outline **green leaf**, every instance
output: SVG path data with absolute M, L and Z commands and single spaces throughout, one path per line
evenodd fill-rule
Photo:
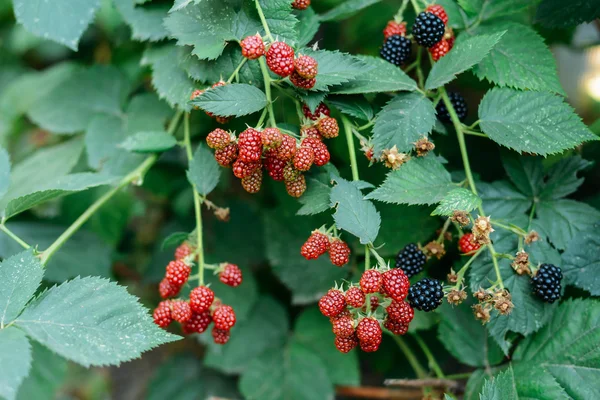
M 470 14 L 477 16 L 480 21 L 483 21 L 513 14 L 525 11 L 532 6 L 531 0 L 458 0 L 459 5 Z
M 121 107 L 124 99 L 129 89 L 129 84 L 123 74 L 115 67 L 97 65 L 87 69 L 83 69 L 76 72 L 65 82 L 58 86 L 34 103 L 28 111 L 28 116 L 39 126 L 57 134 L 70 134 L 85 130 L 93 118 L 99 114 L 118 115 L 122 114 Z
M 304 49 L 297 52 L 300 54 L 305 54 L 314 58 L 318 63 L 318 75 L 313 90 L 317 90 L 326 91 L 331 86 L 347 83 L 356 77 L 364 73 L 368 66 L 359 58 L 348 54 L 337 51 L 317 50 Z
M 0 265 L 0 280 L 2 284 L 0 287 L 0 326 L 5 326 L 14 320 L 33 296 L 41 283 L 44 274 L 44 270 L 38 258 L 34 256 L 31 250 L 26 250 L 5 259 Z
M 480 196 L 483 202 L 483 207 L 486 212 L 496 218 L 504 218 L 516 215 L 521 215 L 527 211 L 532 205 L 532 200 L 528 198 L 516 189 L 513 184 L 507 181 L 496 181 L 492 183 L 477 182 L 477 188 Z
M 13 327 L 0 329 L 0 395 L 7 400 L 15 400 L 18 389 L 28 374 L 31 366 L 31 349 L 29 341 L 22 331 Z
M 116 7 L 125 21 L 130 27 L 132 31 L 132 39 L 139 41 L 158 41 L 167 38 L 169 33 L 163 24 L 163 20 L 167 15 L 169 8 L 166 4 L 155 4 L 155 2 L 149 7 L 144 7 L 140 4 L 136 4 L 136 0 L 118 0 L 114 2 Z
M 190 163 L 187 175 L 188 179 L 194 186 L 197 192 L 206 197 L 215 188 L 219 181 L 221 173 L 221 169 L 215 160 L 211 151 L 203 144 L 199 144 Z
M 486 379 L 480 396 L 480 400 L 515 400 L 519 399 L 519 395 L 517 394 L 514 371 L 510 365 L 505 371 L 490 379 Z
M 504 31 L 505 33 L 498 43 L 480 63 L 474 67 L 474 73 L 481 80 L 485 79 L 499 86 L 508 86 L 518 89 L 554 92 L 560 94 L 564 94 L 558 78 L 555 60 L 550 50 L 544 43 L 543 38 L 536 33 L 532 28 L 515 22 L 507 22 L 477 29 L 477 34 L 491 34 Z
M 389 203 L 414 205 L 419 204 L 434 204 L 440 202 L 449 191 L 455 188 L 451 181 L 451 177 L 439 160 L 432 156 L 413 159 L 403 165 L 399 169 L 389 172 L 384 183 L 375 190 L 365 197 L 368 199 L 372 199 Z
M 435 110 L 431 101 L 420 93 L 401 93 L 388 102 L 377 116 L 373 132 L 373 136 L 374 154 L 380 154 L 383 150 L 392 148 L 396 146 L 399 152 L 409 153 L 414 147 L 414 143 L 422 137 L 426 137 L 431 131 L 436 121 Z
M 366 200 L 359 189 L 350 182 L 340 178 L 336 178 L 336 185 L 332 188 L 330 196 L 330 206 L 336 208 L 336 212 L 333 216 L 337 227 L 346 231 L 352 234 L 360 239 L 361 244 L 373 243 L 377 237 L 381 221 L 380 216 L 372 202 Z
M 500 40 L 505 32 L 503 31 L 488 35 L 479 35 L 462 40 L 458 40 L 452 50 L 445 56 L 435 63 L 428 76 L 425 85 L 425 89 L 429 90 L 437 88 L 455 79 L 456 75 L 468 70 L 481 61 Z
M 336 21 L 345 19 L 350 17 L 358 12 L 364 8 L 376 3 L 380 2 L 382 0 L 349 0 L 342 2 L 337 6 L 331 9 L 325 13 L 320 15 L 319 18 L 322 21 Z
M 174 3 L 174 4 L 169 11 L 170 12 L 178 11 L 179 10 L 186 7 L 189 4 L 193 1 L 196 2 L 196 0 L 175 0 Z
M 192 53 L 201 59 L 217 59 L 223 51 L 228 40 L 235 40 L 232 23 L 235 13 L 229 5 L 219 0 L 203 0 L 200 2 L 191 4 L 184 8 L 169 14 L 164 20 L 164 25 L 170 33 L 170 35 L 176 39 L 179 46 L 189 45 L 193 47 Z
M 458 188 L 452 190 L 445 195 L 431 215 L 452 216 L 454 211 L 464 211 L 469 212 L 477 208 L 481 205 L 482 201 L 478 196 L 468 189 L 462 188 Z
M 124 149 L 132 152 L 143 153 L 163 152 L 177 145 L 177 140 L 171 135 L 164 131 L 142 131 L 126 138 L 120 145 Z
M 327 370 L 329 378 L 333 384 L 356 386 L 360 385 L 360 371 L 357 351 L 350 352 L 349 354 L 344 354 L 338 351 L 333 344 L 335 337 L 332 331 L 330 321 L 319 312 L 318 308 L 313 307 L 306 310 L 298 316 L 295 324 L 294 333 L 294 342 L 300 344 L 313 351 L 313 353 L 319 356 Z
M 67 361 L 61 357 L 53 353 L 47 348 L 36 342 L 31 342 L 32 354 L 32 364 L 29 374 L 20 387 L 17 396 L 17 400 L 29 400 L 33 399 L 40 400 L 50 400 L 55 399 L 56 391 L 66 378 L 67 372 Z
M 128 293 L 125 288 L 107 280 L 95 277 L 73 279 L 46 291 L 33 301 L 15 322 L 15 325 L 24 330 L 28 335 L 62 356 L 85 366 L 117 365 L 123 362 L 139 357 L 142 353 L 159 345 L 177 340 L 177 336 L 168 333 L 156 326 L 149 315 L 148 310 L 141 306 L 136 298 Z
M 358 119 L 369 121 L 373 118 L 374 112 L 373 108 L 369 102 L 362 95 L 357 95 L 355 96 L 344 96 L 328 97 L 328 103 L 337 108 L 340 112 Z
M 531 198 L 538 196 L 544 183 L 544 170 L 541 157 L 522 156 L 513 152 L 506 151 L 502 153 L 502 162 L 508 176 L 520 192 Z
M 191 103 L 207 111 L 219 116 L 233 116 L 238 117 L 254 113 L 263 109 L 267 106 L 267 99 L 264 93 L 259 89 L 254 86 L 246 84 L 230 84 L 206 90 L 202 95 L 195 98 Z
M 359 60 L 363 61 L 366 65 L 364 72 L 349 82 L 329 89 L 331 93 L 344 94 L 358 94 L 388 92 L 401 91 L 413 91 L 417 89 L 417 84 L 398 67 L 380 58 L 368 56 L 356 56 Z
M 542 0 L 536 12 L 536 21 L 547 27 L 563 28 L 578 25 L 584 22 L 590 22 L 600 16 L 600 4 L 598 0 L 583 0 L 568 6 L 563 2 L 559 0 Z
M 592 165 L 592 162 L 582 159 L 579 155 L 562 159 L 551 167 L 547 173 L 548 177 L 540 194 L 540 198 L 544 200 L 556 199 L 564 197 L 575 192 L 585 179 L 576 177 L 578 173 Z
M 180 65 L 172 61 L 178 59 L 178 54 L 181 50 L 172 45 L 166 45 L 158 48 L 150 48 L 145 51 L 142 60 L 142 65 L 150 65 L 153 71 L 152 78 L 152 84 L 161 99 L 165 99 L 173 108 L 177 107 L 186 111 L 190 111 L 189 99 L 194 89 L 194 83 L 187 75 Z
M 590 230 L 600 219 L 600 211 L 584 203 L 568 199 L 562 199 L 549 202 L 545 201 L 539 203 L 536 212 L 538 219 L 538 225 L 549 238 L 552 243 L 559 249 L 564 249 L 569 245 L 570 241 L 582 232 Z
M 445 302 L 440 308 L 440 312 L 443 320 L 439 326 L 438 335 L 440 341 L 451 354 L 462 363 L 475 367 L 483 367 L 487 365 L 494 365 L 503 360 L 503 353 L 496 343 L 490 340 L 486 328 L 478 321 L 473 316 L 471 308 L 472 301 L 467 303 L 454 307 Z
M 600 259 L 598 256 L 598 249 L 600 249 L 600 239 L 597 234 L 599 227 L 597 223 L 592 230 L 577 235 L 569 244 L 562 256 L 562 262 L 561 267 L 566 283 L 588 291 L 592 296 L 600 296 Z
M 77 52 L 79 40 L 84 31 L 93 19 L 96 12 L 99 8 L 101 4 L 101 0 L 82 0 L 74 3 L 68 0 L 58 0 L 50 2 L 40 1 L 14 0 L 14 11 L 17 21 L 25 27 L 30 32 L 41 38 L 49 39 L 64 45 Z
M 170 248 L 175 248 L 180 245 L 183 241 L 187 240 L 190 235 L 188 232 L 176 232 L 171 234 L 163 240 L 161 246 L 161 250 L 164 250 Z
M 291 2 L 284 0 L 258 0 L 264 14 L 268 26 L 273 36 L 288 43 L 293 45 L 296 43 L 297 35 L 296 27 L 298 20 L 292 12 Z M 220 0 L 218 4 L 222 4 Z
M 232 329 L 231 338 L 226 346 L 211 346 L 205 358 L 205 365 L 217 369 L 229 374 L 236 374 L 243 373 L 249 364 L 262 353 L 281 348 L 285 343 L 289 329 L 288 318 L 285 310 L 281 304 L 269 297 L 262 297 L 256 304 L 247 320 L 237 324 Z M 252 342 L 252 346 L 247 345 Z
M 0 200 L 8 190 L 10 183 L 10 173 L 11 167 L 9 154 L 4 148 L 0 147 Z
M 319 16 L 318 16 L 311 7 L 301 12 L 299 16 L 297 47 L 303 47 L 309 44 L 313 39 L 318 31 L 320 24 Z
M 570 106 L 564 103 L 563 99 L 550 93 L 536 92 L 520 92 L 505 88 L 490 90 L 484 97 L 479 107 L 480 127 L 493 140 L 502 145 L 520 152 L 527 152 L 545 155 L 556 153 L 576 146 L 586 141 L 598 140 L 581 121 Z
M 330 201 L 331 187 L 326 183 L 321 180 L 309 178 L 307 182 L 307 190 L 298 200 L 303 206 L 297 211 L 297 215 L 314 215 L 326 211 L 330 209 Z
M 277 351 L 265 352 L 262 356 L 254 360 L 250 364 L 240 379 L 239 388 L 244 397 L 249 400 L 325 400 L 334 398 L 334 387 L 327 374 L 327 369 L 318 356 L 304 346 L 297 343 L 293 343 Z
M 241 41 L 247 36 L 254 35 L 261 32 L 263 28 L 253 3 L 247 2 L 242 4 L 242 8 L 236 13 L 233 21 L 232 30 L 236 38 Z M 233 46 L 237 46 L 236 42 Z
M 464 400 L 480 400 L 480 393 L 482 390 L 485 380 L 488 376 L 483 369 L 478 369 L 473 371 L 468 380 L 465 390 L 464 396 Z

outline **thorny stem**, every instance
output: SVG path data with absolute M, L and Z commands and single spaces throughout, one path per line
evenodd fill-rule
M 193 193 L 196 224 L 196 244 L 197 248 L 199 272 L 198 273 L 198 281 L 200 286 L 204 285 L 204 268 L 203 235 L 201 212 L 201 208 L 202 200 L 193 183 L 192 185 Z M 190 136 L 190 128 L 189 113 L 186 113 L 184 119 L 184 141 L 188 162 L 192 162 L 193 157 Z
M 349 120 L 344 116 L 341 117 L 344 129 L 348 147 L 353 179 L 355 181 L 359 180 L 359 177 L 357 163 L 356 154 L 352 129 L 352 126 Z
M 258 14 L 267 37 L 269 38 L 271 42 L 274 42 L 274 39 L 271 33 L 269 28 L 264 14 L 261 6 L 259 0 L 255 0 L 255 4 L 257 9 Z
M 274 115 L 272 100 L 271 89 L 271 79 L 269 75 L 266 63 L 262 56 L 259 61 L 263 77 L 265 89 L 265 93 L 267 98 L 267 107 L 269 115 L 269 122 L 272 127 L 276 127 L 276 123 Z
M 4 224 L 0 224 L 0 230 L 4 232 L 5 233 L 16 242 L 25 249 L 29 249 L 31 246 L 29 245 L 6 227 Z
M 423 351 L 428 360 L 428 363 L 435 373 L 437 378 L 443 379 L 445 376 L 442 370 L 436 360 L 431 351 L 425 342 L 421 338 L 421 337 L 417 335 L 413 335 L 413 336 Z
M 236 77 L 243 66 L 247 60 L 248 59 L 244 57 L 233 72 L 230 76 L 227 81 L 227 83 L 231 83 L 234 78 L 235 77 Z

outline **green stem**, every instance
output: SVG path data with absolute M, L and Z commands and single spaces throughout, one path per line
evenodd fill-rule
M 536 203 L 534 202 L 531 209 L 528 222 L 527 232 L 528 234 L 531 230 L 531 226 L 533 219 L 535 215 L 536 207 Z
M 246 62 L 248 60 L 244 57 L 233 72 L 227 81 L 229 83 L 231 83 L 234 77 L 238 74 L 240 70 Z
M 366 246 L 365 247 L 365 270 L 368 270 L 370 267 L 370 250 L 368 245 Z
M 512 227 L 496 221 L 492 220 L 490 221 L 493 226 L 496 226 L 514 233 L 518 235 L 525 235 L 528 233 L 526 232 L 520 228 L 516 227 Z
M 492 260 L 496 276 L 497 276 L 497 282 L 502 290 L 503 288 L 504 290 L 504 286 L 499 266 L 499 264 L 495 255 L 496 253 L 494 248 L 492 244 L 490 242 L 487 246 L 489 250 Z
M 394 17 L 394 20 L 397 22 L 401 22 L 403 19 L 403 14 L 409 2 L 409 0 L 403 0 L 402 4 L 398 11 L 397 12 Z
M 361 131 L 369 128 L 374 125 L 375 121 L 375 118 L 367 123 L 357 128 L 358 131 Z
M 479 255 L 483 250 L 486 246 L 482 246 L 475 252 L 467 262 L 459 271 L 457 274 L 457 282 L 455 286 L 454 285 L 454 289 L 459 290 L 464 276 L 469 267 Z
M 269 115 L 269 119 L 271 127 L 276 127 L 276 123 L 274 115 L 272 100 L 271 91 L 271 79 L 269 75 L 266 63 L 262 56 L 259 61 L 263 77 L 265 89 L 265 93 L 267 98 L 267 107 Z
M 424 84 L 424 75 L 421 66 L 422 53 L 422 49 L 420 46 L 417 51 L 417 56 L 416 60 L 417 66 L 416 65 L 417 71 L 416 69 L 418 81 L 418 86 L 422 91 Z
M 443 242 L 443 238 L 451 222 L 451 219 L 449 218 L 448 217 L 444 224 L 439 236 L 438 237 L 436 241 L 437 243 L 441 243 Z
M 413 335 L 413 336 L 427 357 L 429 366 L 432 368 L 435 373 L 437 378 L 442 379 L 446 378 L 443 372 L 429 348 L 425 342 L 417 335 Z
M 261 6 L 259 0 L 255 0 L 255 4 L 257 9 L 258 14 L 267 37 L 269 38 L 271 42 L 274 42 L 274 39 L 271 33 L 269 28 L 264 14 Z
M 356 153 L 354 144 L 354 140 L 352 130 L 352 126 L 349 120 L 344 116 L 341 117 L 347 142 L 348 147 L 351 166 L 353 180 L 355 181 L 359 180 L 359 176 L 357 164 Z
M 422 367 L 413 351 L 411 349 L 406 343 L 402 337 L 389 333 L 396 342 L 399 347 L 408 361 L 415 373 L 417 378 L 421 379 L 426 378 L 427 374 L 424 368 Z
M 416 1 L 417 0 L 410 0 L 416 14 L 418 14 L 422 11 L 421 10 Z
M 256 128 L 260 127 L 264 122 L 265 119 L 268 112 L 268 110 L 266 107 L 261 114 L 260 118 L 257 124 L 256 123 Z
M 486 134 L 470 130 L 466 129 L 463 132 L 468 135 L 487 138 L 489 137 Z
M 7 234 L 7 235 L 15 241 L 21 246 L 25 249 L 29 249 L 31 246 L 29 245 L 6 227 L 4 224 L 0 224 L 0 230 Z
M 370 246 L 370 250 L 373 254 L 381 267 L 383 268 L 387 268 L 387 264 L 385 261 L 378 253 L 372 245 L 373 244 L 367 246 Z

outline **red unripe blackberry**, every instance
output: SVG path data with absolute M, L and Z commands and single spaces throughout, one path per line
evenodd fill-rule
M 160 283 L 159 286 L 159 292 L 160 296 L 164 299 L 176 296 L 179 292 L 181 288 L 181 286 L 177 285 L 172 285 L 167 278 L 163 278 Z
M 268 156 L 264 161 L 264 165 L 269 175 L 273 180 L 278 181 L 284 181 L 284 169 L 287 163 L 286 161 L 277 158 L 272 156 Z
M 268 150 L 268 149 L 272 149 L 277 147 L 281 145 L 283 138 L 283 136 L 279 129 L 275 128 L 265 128 L 261 133 L 262 143 L 264 148 Z
M 212 321 L 212 318 L 209 311 L 207 310 L 201 313 L 197 313 L 193 312 L 191 317 L 182 327 L 185 334 L 199 333 L 203 333 L 208 327 Z
M 379 323 L 376 319 L 368 317 L 370 318 L 363 318 L 358 324 L 356 329 L 356 333 L 359 340 L 362 343 L 368 344 L 369 343 L 376 343 L 381 341 L 382 331 Z
M 374 311 L 379 305 L 379 298 L 376 296 L 370 296 L 370 303 L 371 311 Z
M 397 23 L 396 21 L 392 20 L 390 20 L 383 31 L 384 37 L 385 38 L 395 35 L 405 36 L 406 34 L 406 22 Z
M 241 180 L 241 184 L 244 189 L 249 193 L 254 194 L 259 192 L 262 184 L 262 180 L 263 174 L 262 169 L 258 168 L 251 175 Z
M 308 171 L 312 165 L 314 161 L 314 152 L 311 147 L 303 146 L 297 149 L 293 159 L 293 163 L 295 168 L 300 171 Z
M 441 40 L 445 31 L 445 24 L 439 17 L 430 12 L 421 12 L 416 18 L 412 28 L 413 37 L 418 44 L 427 48 L 431 47 Z
M 219 329 L 228 330 L 234 326 L 236 322 L 236 316 L 234 311 L 232 307 L 227 305 L 222 305 L 217 308 L 213 311 L 212 317 L 214 324 L 215 328 Z
M 265 47 L 261 36 L 257 34 L 258 35 L 249 36 L 243 39 L 240 43 L 242 54 L 245 58 L 252 60 L 257 59 L 265 54 Z
M 367 294 L 370 293 L 375 293 L 379 292 L 382 284 L 382 274 L 378 271 L 373 269 L 369 269 L 371 270 L 364 271 L 361 277 L 360 281 L 360 285 L 363 292 Z
M 299 75 L 297 71 L 293 71 L 290 76 L 290 80 L 293 85 L 299 88 L 301 88 L 307 90 L 311 89 L 315 86 L 316 82 L 316 78 L 305 78 Z
M 181 300 L 176 300 L 171 302 L 172 318 L 176 321 L 180 323 L 185 323 L 190 319 L 192 315 L 192 311 L 188 302 Z
M 168 326 L 173 320 L 171 312 L 170 301 L 166 300 L 159 303 L 156 309 L 154 310 L 153 315 L 154 323 L 160 327 L 164 328 Z
M 247 162 L 256 162 L 260 161 L 262 153 L 262 138 L 261 133 L 256 130 L 252 128 L 248 128 L 240 134 L 238 138 L 238 159 Z
M 340 267 L 344 265 L 349 262 L 350 250 L 349 246 L 343 241 L 339 239 L 335 238 L 331 241 L 329 248 L 329 253 L 330 259 L 333 265 Z
M 351 306 L 355 308 L 359 308 L 363 307 L 365 303 L 366 297 L 363 291 L 359 287 L 353 286 L 346 291 L 345 296 L 346 303 Z
M 190 306 L 194 312 L 200 314 L 206 311 L 210 308 L 213 303 L 214 299 L 214 292 L 209 288 L 205 286 L 200 286 L 193 289 L 190 294 Z
M 380 339 L 374 342 L 368 342 L 370 343 L 364 342 L 360 342 L 360 347 L 362 351 L 367 352 L 376 352 L 378 349 L 382 341 L 381 337 Z
M 403 335 L 407 333 L 409 326 L 408 324 L 403 324 L 405 323 L 398 322 L 389 318 L 385 318 L 387 319 L 384 322 L 384 327 L 394 334 L 397 335 Z
M 459 249 L 462 253 L 467 254 L 472 254 L 480 248 L 480 244 L 475 240 L 473 233 L 470 232 L 463 235 L 460 239 L 458 245 L 459 245 Z
M 329 139 L 337 137 L 339 133 L 339 127 L 336 119 L 330 117 L 326 117 L 319 120 L 317 124 L 317 128 L 323 137 Z
M 286 161 L 292 159 L 296 151 L 296 140 L 292 137 L 288 135 L 284 134 L 282 138 L 282 142 L 277 149 L 277 158 Z
M 428 50 L 432 57 L 434 61 L 438 61 L 441 57 L 445 56 L 450 50 L 450 46 L 448 41 L 444 39 L 442 39 L 437 43 L 433 46 L 428 49 Z
M 353 318 L 349 315 L 341 315 L 331 319 L 332 325 L 332 330 L 335 335 L 341 337 L 348 337 L 353 336 L 355 331 Z
M 234 176 L 241 179 L 246 178 L 252 175 L 255 171 L 259 170 L 261 166 L 261 162 L 250 162 L 242 161 L 241 159 L 237 159 L 233 164 L 233 170 Z
M 392 300 L 391 304 L 386 308 L 389 318 L 400 323 L 406 324 L 408 325 L 412 320 L 414 316 L 414 311 L 410 305 L 404 301 L 398 301 Z
M 170 261 L 166 268 L 166 278 L 171 285 L 180 287 L 185 284 L 189 276 L 191 271 L 191 267 L 187 264 L 181 260 Z
M 300 171 L 296 170 L 293 164 L 294 163 L 290 161 L 285 163 L 287 164 L 284 166 L 283 173 L 284 180 L 287 182 L 290 181 L 294 181 L 301 175 Z
M 330 154 L 328 149 L 326 145 L 319 139 L 312 137 L 308 137 L 302 140 L 301 145 L 310 147 L 313 151 L 314 155 L 314 164 L 318 166 L 322 166 L 327 164 L 330 159 Z
M 445 25 L 448 23 L 448 16 L 442 5 L 433 4 L 428 6 L 424 11 L 429 12 L 440 18 Z
M 287 193 L 291 196 L 297 198 L 301 196 L 305 191 L 307 187 L 306 182 L 304 175 L 300 174 L 295 180 L 285 180 L 286 189 Z
M 339 351 L 343 353 L 347 353 L 349 352 L 356 347 L 359 343 L 357 338 L 356 335 L 353 335 L 349 337 L 338 337 L 336 336 L 334 341 L 335 345 L 335 346 Z
M 243 278 L 241 269 L 237 265 L 228 263 L 224 266 L 219 274 L 219 278 L 221 282 L 229 286 L 234 287 L 239 286 L 242 282 Z
M 309 118 L 311 120 L 315 121 L 320 118 L 318 117 L 325 116 L 330 116 L 330 109 L 324 103 L 320 103 L 312 114 L 309 108 L 306 104 L 303 104 L 302 109 L 302 111 L 305 117 Z
M 287 44 L 283 42 L 275 42 L 270 45 L 266 55 L 266 62 L 271 71 L 280 76 L 285 77 L 289 76 L 294 70 L 294 50 Z
M 300 131 L 301 134 L 304 139 L 302 140 L 309 139 L 316 139 L 320 141 L 323 139 L 322 135 L 319 133 L 318 129 L 314 126 L 303 126 Z
M 183 243 L 177 247 L 174 254 L 175 260 L 182 260 L 189 256 L 193 253 L 194 249 L 192 249 L 192 246 L 187 242 Z
M 382 288 L 386 295 L 393 299 L 397 301 L 403 301 L 406 297 L 409 291 L 410 283 L 408 278 L 405 273 L 401 269 L 397 268 L 393 268 L 385 272 L 382 276 Z
M 301 248 L 301 255 L 308 260 L 315 259 L 322 255 L 326 253 L 329 248 L 329 241 L 328 236 L 318 231 L 313 231 Z
M 340 291 L 335 289 L 330 289 L 326 294 L 322 296 L 318 303 L 320 311 L 324 316 L 329 317 L 334 317 L 345 311 L 346 305 L 344 294 Z
M 230 167 L 231 163 L 235 161 L 238 155 L 238 147 L 237 143 L 233 143 L 220 150 L 216 150 L 214 156 L 218 164 L 224 167 Z
M 310 6 L 311 0 L 294 0 L 292 3 L 292 7 L 295 9 L 300 10 L 304 10 Z
M 313 58 L 306 55 L 302 55 L 295 59 L 294 64 L 296 72 L 303 78 L 308 79 L 312 79 L 316 77 L 318 72 L 318 65 L 317 61 Z
M 206 140 L 207 144 L 210 148 L 217 149 L 223 149 L 231 143 L 232 139 L 230 134 L 221 128 L 217 128 L 208 134 Z
M 226 344 L 229 341 L 230 337 L 230 330 L 223 329 L 219 329 L 215 327 L 214 327 L 212 331 L 212 335 L 214 343 L 222 345 Z

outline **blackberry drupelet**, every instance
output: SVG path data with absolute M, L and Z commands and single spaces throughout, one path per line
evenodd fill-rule
M 421 12 L 416 18 L 412 28 L 412 33 L 415 40 L 419 45 L 429 48 L 433 46 L 443 38 L 445 31 L 445 23 L 438 17 L 430 12 Z
M 411 54 L 411 40 L 403 36 L 399 35 L 393 35 L 385 39 L 383 46 L 380 51 L 380 54 L 382 58 L 391 63 L 398 66 L 402 65 L 409 58 Z
M 561 270 L 561 269 L 551 264 L 542 264 L 536 274 L 531 280 L 531 282 L 533 289 L 533 293 L 547 303 L 552 303 L 561 297 L 561 281 L 563 276 Z
M 415 243 L 410 243 L 403 248 L 397 255 L 396 260 L 396 268 L 401 268 L 404 272 L 409 278 L 413 276 L 422 271 L 424 266 L 426 262 L 426 258 L 425 254 L 421 251 Z
M 455 110 L 460 121 L 464 122 L 468 111 L 466 102 L 464 98 L 459 93 L 455 92 L 449 92 L 448 96 Z M 451 122 L 451 118 L 447 108 L 444 102 L 440 101 L 436 107 L 437 116 L 440 121 L 447 123 Z
M 442 284 L 437 279 L 425 278 L 409 287 L 408 300 L 412 307 L 419 310 L 427 312 L 431 311 L 437 308 L 442 302 L 444 296 Z

